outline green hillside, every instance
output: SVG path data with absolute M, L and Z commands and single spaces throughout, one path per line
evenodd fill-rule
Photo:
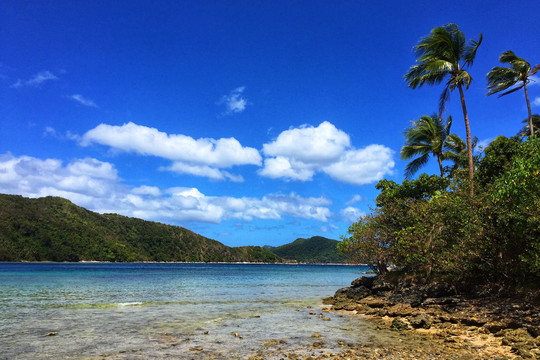
M 341 263 L 345 262 L 345 258 L 337 252 L 337 244 L 340 243 L 336 240 L 333 240 L 318 236 L 315 236 L 308 239 L 300 238 L 291 243 L 282 246 L 269 248 L 273 253 L 282 258 L 288 260 L 295 260 L 299 262 L 316 263 Z
M 120 262 L 143 261 L 232 262 L 276 262 L 280 260 L 274 253 L 260 247 L 249 246 L 232 248 L 183 228 L 112 214 L 101 215 L 77 206 L 65 199 L 54 197 L 30 199 L 19 196 L 0 194 L 0 261 L 113 261 Z

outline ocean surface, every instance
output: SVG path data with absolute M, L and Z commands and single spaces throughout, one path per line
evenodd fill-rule
M 207 359 L 282 358 L 284 353 L 337 352 L 344 343 L 368 341 L 370 324 L 358 317 L 324 311 L 323 298 L 333 295 L 338 289 L 349 285 L 352 280 L 365 274 L 368 268 L 359 266 L 304 265 L 132 263 L 0 263 L 0 359 L 85 358 L 145 359 L 154 358 Z M 318 341 L 322 344 L 314 350 L 313 343 Z

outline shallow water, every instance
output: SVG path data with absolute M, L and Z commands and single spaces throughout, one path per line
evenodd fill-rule
M 312 351 L 338 351 L 343 344 L 367 341 L 373 332 L 367 330 L 371 327 L 360 318 L 323 312 L 322 300 L 367 271 L 366 267 L 301 265 L 209 264 L 107 264 L 88 263 L 66 264 L 26 264 L 0 263 L 0 358 L 10 359 L 43 358 L 161 358 L 168 357 L 192 359 L 205 358 L 247 358 L 258 354 L 270 359 L 274 354 L 308 348 Z M 324 343 L 313 350 L 313 342 Z

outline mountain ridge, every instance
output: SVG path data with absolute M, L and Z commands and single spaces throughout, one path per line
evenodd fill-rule
M 280 258 L 268 250 L 257 246 L 230 247 L 181 227 L 138 219 L 115 214 L 99 214 L 76 205 L 66 199 L 58 197 L 26 198 L 19 195 L 0 194 L 0 257 L 0 261 L 102 261 L 125 262 L 151 261 L 206 262 L 281 262 Z

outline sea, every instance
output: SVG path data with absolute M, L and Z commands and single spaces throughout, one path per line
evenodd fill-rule
M 159 359 L 166 358 L 189 359 L 282 359 L 286 354 L 302 356 L 338 353 L 345 343 L 370 342 L 371 324 L 359 317 L 327 310 L 322 300 L 370 270 L 362 266 L 267 264 L 118 263 L 0 263 L 0 359 Z

